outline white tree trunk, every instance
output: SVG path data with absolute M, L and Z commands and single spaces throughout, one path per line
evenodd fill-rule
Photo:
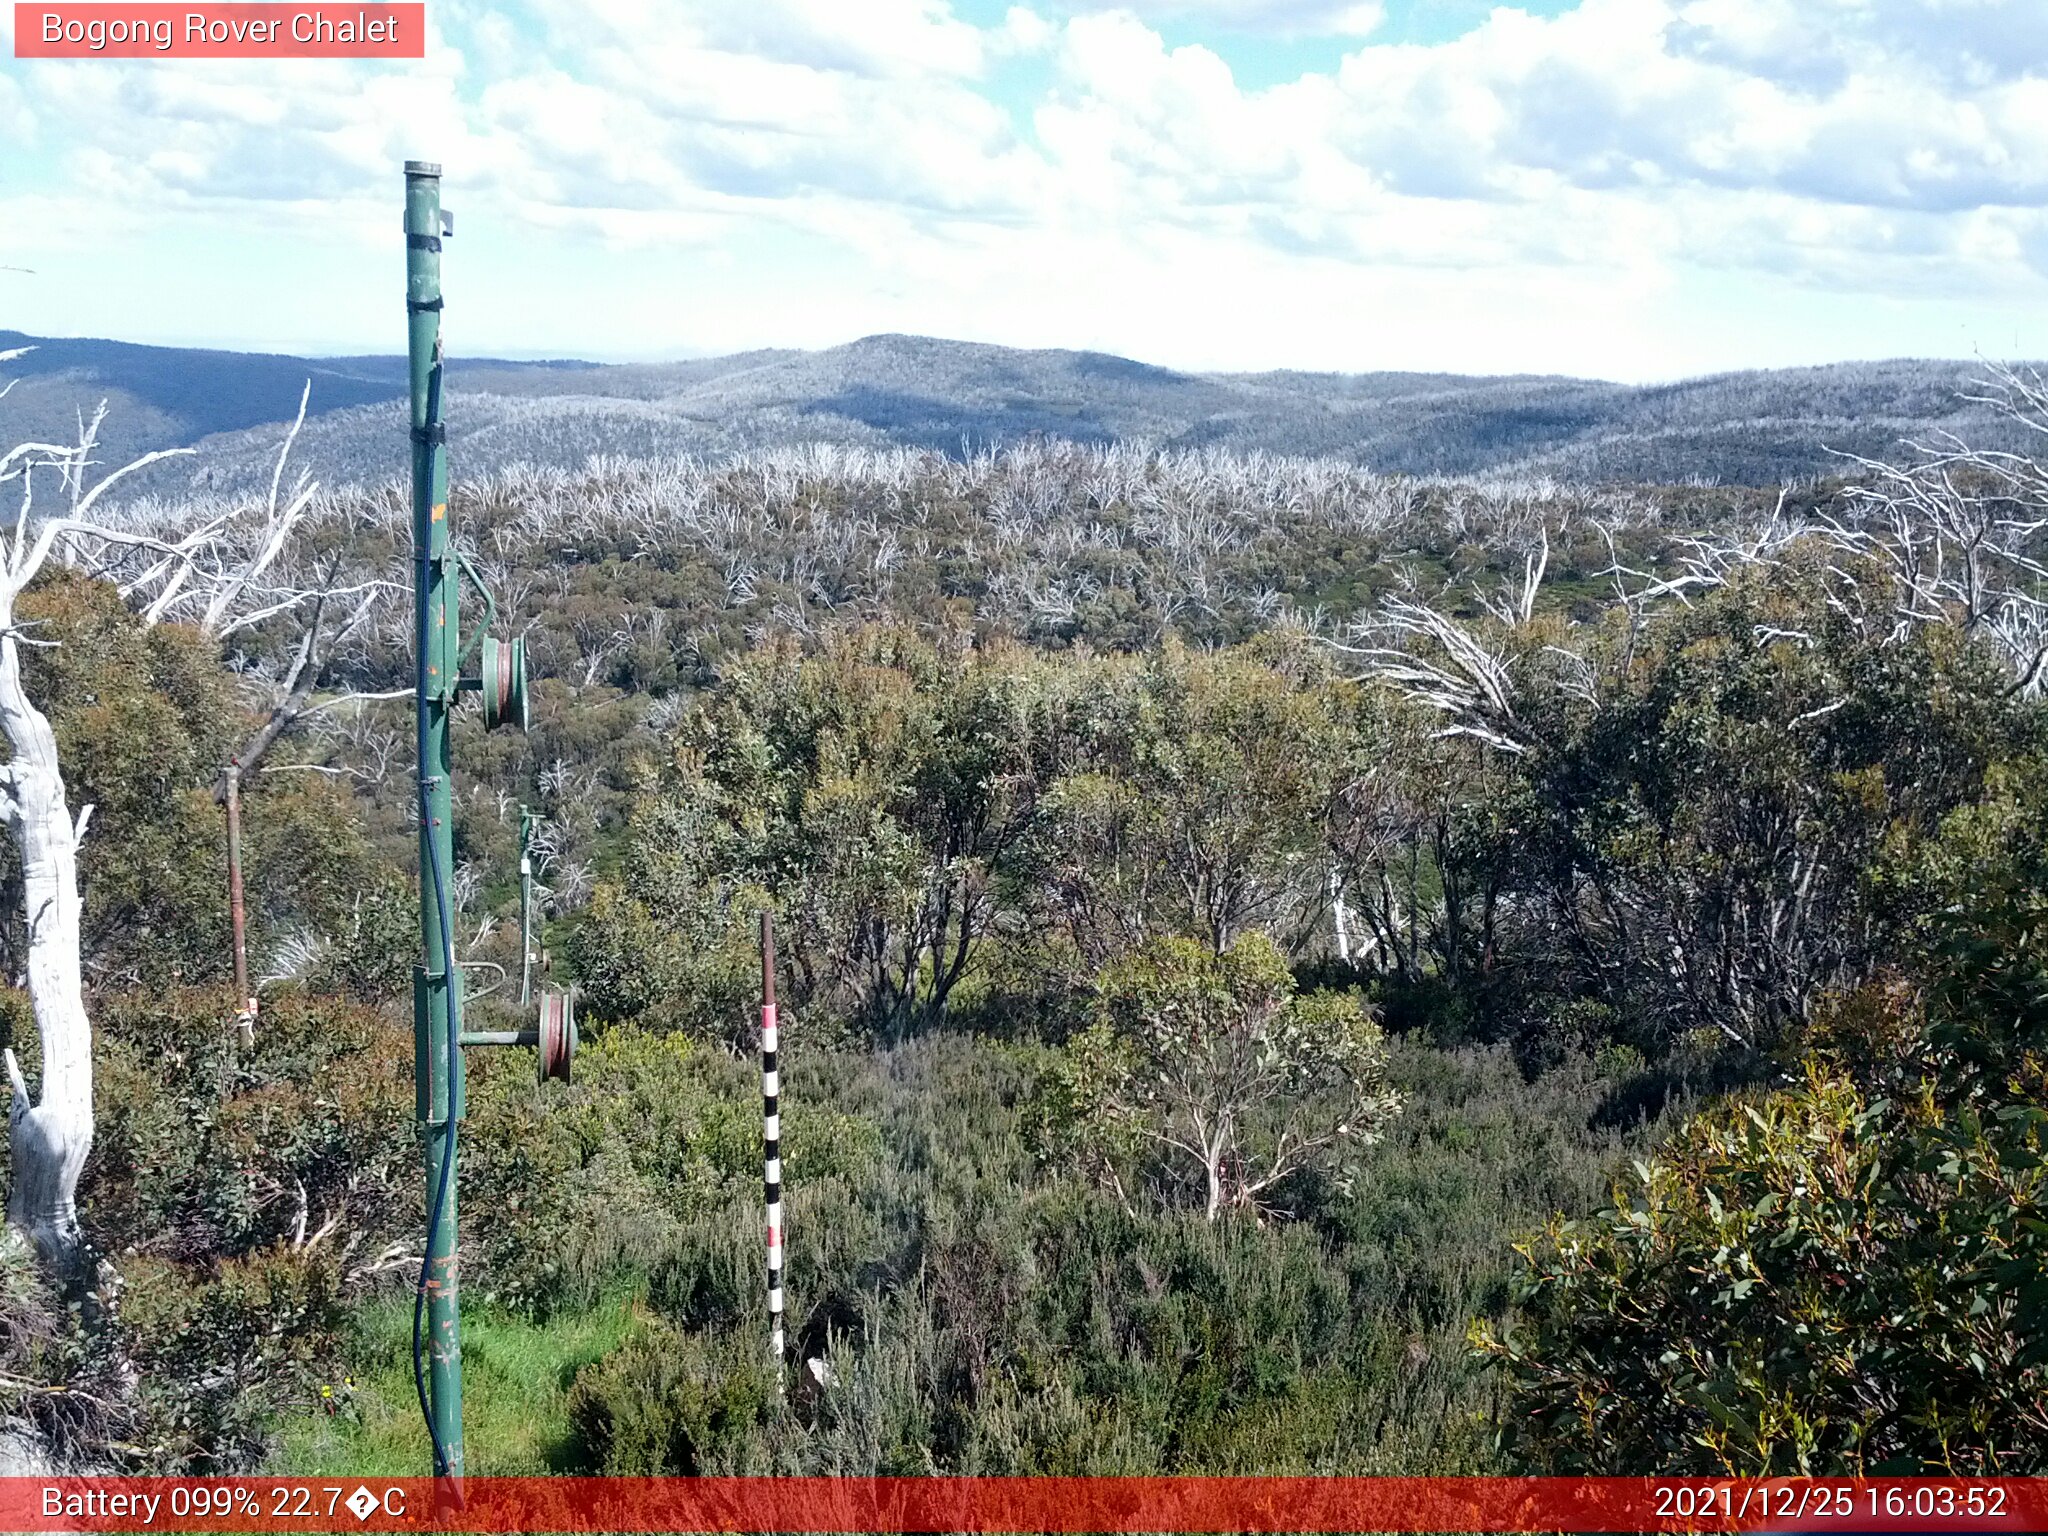
M 336 594 L 330 583 L 304 588 L 273 578 L 258 606 L 248 605 L 250 586 L 281 557 L 316 493 L 305 476 L 285 505 L 278 496 L 285 459 L 302 423 L 308 396 L 302 394 L 300 416 L 280 453 L 262 528 L 246 542 L 233 509 L 182 532 L 156 533 L 94 521 L 91 514 L 99 498 L 127 475 L 190 449 L 153 451 L 85 485 L 106 408 L 104 401 L 71 448 L 31 441 L 0 454 L 0 480 L 21 488 L 11 536 L 0 537 L 0 732 L 11 752 L 0 772 L 0 812 L 15 837 L 21 858 L 28 939 L 27 981 L 42 1057 L 40 1102 L 34 1102 L 11 1049 L 4 1061 L 12 1088 L 8 1130 L 13 1163 L 6 1217 L 59 1272 L 74 1272 L 85 1256 L 75 1194 L 93 1138 L 92 1035 L 83 995 L 77 850 L 86 819 L 70 815 L 53 729 L 23 689 L 14 601 L 56 552 L 94 576 L 111 576 L 125 557 L 147 551 L 146 569 L 122 582 L 122 595 L 140 606 L 143 623 L 151 625 L 190 605 L 199 607 L 202 632 L 215 637 L 305 605 Z M 70 495 L 67 515 L 32 517 L 33 487 L 37 473 L 57 475 L 59 493 Z M 373 581 L 349 591 L 374 594 L 388 584 Z M 366 597 L 351 625 L 368 615 L 370 598 Z
M 1216 1221 L 1222 1208 L 1224 1196 L 1223 1179 L 1223 1145 L 1220 1139 L 1204 1147 L 1203 1159 L 1207 1183 L 1208 1194 L 1205 1214 L 1208 1221 Z
M 28 988 L 42 1051 L 41 1100 L 33 1104 L 12 1050 L 4 1058 L 13 1089 L 9 1125 L 12 1175 L 6 1210 L 9 1223 L 27 1234 L 45 1260 L 61 1271 L 74 1267 L 81 1257 L 82 1240 L 76 1212 L 76 1190 L 93 1137 L 92 1038 L 83 997 L 77 851 L 78 830 L 69 812 L 51 723 L 24 693 L 10 603 L 0 615 L 0 729 L 11 749 L 11 762 L 4 767 L 5 811 L 21 856 L 28 937 Z

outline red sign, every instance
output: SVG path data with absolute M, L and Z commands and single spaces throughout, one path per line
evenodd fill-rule
M 376 1477 L 191 1479 L 55 1477 L 0 1479 L 0 1529 L 19 1532 L 340 1531 L 763 1533 L 1405 1532 L 1834 1533 L 2048 1530 L 2048 1479 L 1665 1478 L 939 1477 L 478 1478 L 438 1487 L 431 1480 Z
M 426 9 L 422 0 L 343 0 L 339 3 L 203 3 L 188 5 L 153 3 L 25 3 L 14 4 L 15 54 L 16 58 L 424 58 Z

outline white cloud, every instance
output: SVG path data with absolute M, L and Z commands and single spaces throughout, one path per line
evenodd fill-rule
M 753 253 L 775 248 L 783 294 L 726 303 L 715 322 L 689 306 L 687 345 L 833 339 L 880 326 L 1075 341 L 1184 361 L 1280 362 L 1420 342 L 1432 324 L 1537 367 L 1539 343 L 1577 349 L 1573 366 L 1625 372 L 1625 324 L 1662 335 L 1657 308 L 1692 283 L 1752 283 L 1759 294 L 1887 295 L 1905 304 L 2035 302 L 2048 296 L 2048 8 L 2041 0 L 1588 0 L 1550 20 L 1503 6 L 1455 42 L 1429 47 L 1353 39 L 1338 67 L 1253 90 L 1232 69 L 1232 28 L 1325 31 L 1379 20 L 1337 0 L 1273 0 L 1237 7 L 1209 45 L 1170 46 L 1153 23 L 1171 13 L 1224 21 L 1222 0 L 1078 9 L 1034 0 L 977 29 L 938 1 L 529 0 L 524 10 L 447 0 L 429 12 L 440 32 L 422 65 L 50 63 L 0 76 L 0 135 L 45 146 L 81 202 L 114 203 L 147 228 L 230 232 L 252 213 L 369 244 L 387 235 L 396 164 L 411 154 L 444 160 L 484 227 L 719 264 L 726 292 L 769 281 Z M 40 209 L 39 242 L 89 238 L 96 221 Z
M 1710 57 L 1700 40 L 1725 30 L 1742 48 L 1756 47 L 1768 0 L 1746 0 L 1738 11 L 1674 6 L 1662 0 L 1590 0 L 1553 21 L 1502 9 L 1469 35 L 1442 47 L 1368 46 L 1350 52 L 1337 72 L 1258 92 L 1239 89 L 1222 59 L 1202 47 L 1168 48 L 1132 16 L 1079 17 L 1066 27 L 1062 97 L 1039 114 L 1040 133 L 1064 173 L 1128 200 L 1185 215 L 1233 201 L 1271 214 L 1262 227 L 1329 230 L 1394 213 L 1388 198 L 1416 204 L 1499 204 L 1488 238 L 1502 262 L 1640 223 L 1645 208 L 1698 224 L 1698 214 L 1768 194 L 1824 206 L 1963 214 L 1985 206 L 2030 209 L 2048 200 L 2048 159 L 2036 151 L 2048 126 L 2048 82 L 2038 77 L 1988 80 L 1972 90 L 1940 90 L 1912 56 L 1883 51 L 1901 8 L 1934 6 L 1939 0 L 1895 0 L 1890 11 L 1823 0 L 1872 23 L 1840 48 L 1850 66 L 1831 90 L 1813 93 Z M 1400 217 L 1424 232 L 1445 220 L 1442 210 L 1405 206 Z M 1785 27 L 1803 25 L 1793 0 L 1769 0 Z
M 1387 13 L 1383 0 L 1069 0 L 1076 11 L 1116 11 L 1146 20 L 1182 21 L 1195 20 L 1243 33 L 1263 33 L 1289 37 L 1310 36 L 1366 37 L 1383 26 Z
M 1349 55 L 1338 77 L 1353 105 L 1346 124 L 1361 155 L 1393 178 L 1448 175 L 1468 185 L 1475 172 L 1496 188 L 1511 188 L 1524 170 L 1551 172 L 1579 186 L 1623 189 L 1683 183 L 1784 190 L 1826 201 L 1901 207 L 1964 208 L 1986 203 L 2035 204 L 2048 192 L 2048 164 L 2034 149 L 2041 126 L 2041 73 L 1964 86 L 1943 84 L 1943 67 L 1898 44 L 1913 20 L 1943 7 L 1935 0 L 1714 0 L 1677 6 L 1661 0 L 1588 0 L 1554 21 L 1503 10 L 1466 37 L 1436 49 L 1366 48 Z M 2023 33 L 2041 31 L 2038 6 L 2003 3 Z M 1751 55 L 1802 60 L 1797 72 L 1740 67 Z M 1832 11 L 1825 47 L 1811 39 L 1815 11 Z
M 714 0 L 535 0 L 535 9 L 549 28 L 554 49 L 572 54 L 616 45 L 636 52 L 681 50 L 749 58 L 900 82 L 931 76 L 972 76 L 980 71 L 985 41 L 980 30 L 954 17 L 943 0 L 863 0 L 856 6 L 837 0 L 756 0 L 741 6 Z
M 994 30 L 989 40 L 992 51 L 999 55 L 1018 54 L 1035 54 L 1047 48 L 1057 36 L 1054 27 L 1046 18 L 1028 7 L 1017 5 L 1009 8 L 1001 25 Z
M 5 76 L 0 76 L 0 141 L 15 146 L 15 154 L 25 153 L 36 130 L 36 120 L 20 84 Z M 0 167 L 0 174 L 4 174 L 4 167 Z

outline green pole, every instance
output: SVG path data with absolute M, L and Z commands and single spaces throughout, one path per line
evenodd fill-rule
M 463 1473 L 461 1354 L 456 1232 L 456 1129 L 463 1112 L 459 978 L 453 961 L 450 712 L 456 700 L 459 635 L 454 568 L 450 559 L 445 438 L 443 429 L 440 252 L 443 227 L 439 165 L 409 161 L 405 165 L 412 493 L 415 560 L 417 716 L 422 962 L 415 974 L 416 1110 L 423 1127 L 429 1227 L 415 1315 L 415 1374 L 434 1444 L 436 1477 L 458 1481 Z

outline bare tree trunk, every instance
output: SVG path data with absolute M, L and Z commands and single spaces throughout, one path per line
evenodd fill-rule
M 75 1194 L 93 1138 L 92 1032 L 83 997 L 78 847 L 91 807 L 72 820 L 51 723 L 24 692 L 14 602 L 62 545 L 65 559 L 96 576 L 110 576 L 122 559 L 147 551 L 149 567 L 122 585 L 122 596 L 138 601 L 145 588 L 156 591 L 140 608 L 144 624 L 156 623 L 181 601 L 202 600 L 201 631 L 216 638 L 233 627 L 296 608 L 311 594 L 290 589 L 257 613 L 237 612 L 255 581 L 282 551 L 315 493 L 306 480 L 281 510 L 274 476 L 266 523 L 253 550 L 236 559 L 230 512 L 165 539 L 150 531 L 96 522 L 91 515 L 99 498 L 128 475 L 188 448 L 151 452 L 85 485 L 106 408 L 103 401 L 71 448 L 31 441 L 0 454 L 0 481 L 21 486 L 13 530 L 0 541 L 0 732 L 11 751 L 0 769 L 0 810 L 19 847 L 28 938 L 27 984 L 41 1049 L 41 1100 L 34 1102 L 12 1049 L 3 1054 L 11 1088 L 9 1131 L 12 1164 L 6 1216 L 57 1273 L 74 1276 L 86 1259 Z M 33 491 L 36 472 L 54 473 L 70 504 L 65 515 L 33 517 Z
M 77 852 L 79 830 L 69 812 L 51 724 L 24 694 L 10 602 L 0 623 L 0 725 L 13 754 L 5 770 L 5 811 L 21 855 L 28 936 L 28 988 L 42 1050 L 41 1101 L 34 1104 L 11 1048 L 4 1055 L 13 1093 L 10 1109 L 11 1186 L 7 1203 L 8 1222 L 27 1234 L 43 1258 L 62 1274 L 74 1271 L 83 1254 L 75 1203 L 76 1190 L 93 1137 L 92 1039 L 83 997 Z
M 227 835 L 229 899 L 231 925 L 233 974 L 237 1001 L 236 1023 L 240 1042 L 245 1049 L 253 1047 L 258 1004 L 250 988 L 247 958 L 246 913 L 241 848 L 240 788 L 242 769 L 239 759 L 231 759 L 226 773 L 227 789 L 225 800 Z
M 248 738 L 216 780 L 214 794 L 217 802 L 226 805 L 231 789 L 231 779 L 237 772 L 244 777 L 252 773 L 276 741 L 307 712 L 313 690 L 322 670 L 323 659 L 318 653 L 324 602 L 323 597 L 315 601 L 291 667 L 284 680 L 282 697 L 274 704 L 258 729 Z

